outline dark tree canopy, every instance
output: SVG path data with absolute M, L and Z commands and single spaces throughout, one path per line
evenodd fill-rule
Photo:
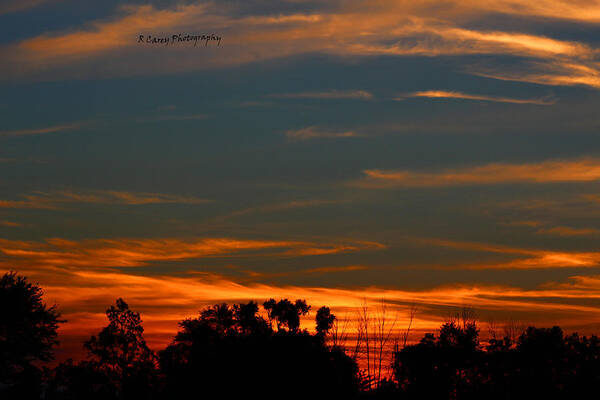
M 169 345 L 156 356 L 148 347 L 143 336 L 144 331 L 139 313 L 130 310 L 126 302 L 119 298 L 106 312 L 109 324 L 83 344 L 88 353 L 88 359 L 77 363 L 70 360 L 42 373 L 34 363 L 50 359 L 59 320 L 55 308 L 43 305 L 41 288 L 14 273 L 7 273 L 0 279 L 0 333 L 1 399 L 88 400 L 151 400 L 213 398 L 308 399 L 367 399 L 512 400 L 589 398 L 600 386 L 600 338 L 593 336 L 565 335 L 559 327 L 545 328 L 530 327 L 519 333 L 514 331 L 503 338 L 493 336 L 486 345 L 480 341 L 478 324 L 468 313 L 442 324 L 438 332 L 425 334 L 419 342 L 394 351 L 390 377 L 372 378 L 359 369 L 356 356 L 350 357 L 339 345 L 328 345 L 327 337 L 336 319 L 328 307 L 318 308 L 315 318 L 316 334 L 300 329 L 300 319 L 311 310 L 304 300 L 272 299 L 265 301 L 262 314 L 256 302 L 230 305 L 223 303 L 203 308 L 197 317 L 180 321 L 179 330 Z
M 317 334 L 322 335 L 326 335 L 330 331 L 333 326 L 334 322 L 336 318 L 331 312 L 329 307 L 323 306 L 317 311 L 316 318 L 316 330 Z
M 0 383 L 7 386 L 20 385 L 32 386 L 32 375 L 39 375 L 33 364 L 37 361 L 47 361 L 52 359 L 52 347 L 57 344 L 57 331 L 59 323 L 64 322 L 59 319 L 60 315 L 57 311 L 55 306 L 49 307 L 43 302 L 43 290 L 38 286 L 29 282 L 25 277 L 18 275 L 14 272 L 7 272 L 0 279 Z
M 281 328 L 285 327 L 291 331 L 296 332 L 300 326 L 300 316 L 308 314 L 311 307 L 307 305 L 305 300 L 297 300 L 294 304 L 287 299 L 283 299 L 279 301 L 275 301 L 273 298 L 264 303 L 264 307 L 270 320 L 276 322 L 278 332 Z
M 149 349 L 143 336 L 144 331 L 139 313 L 130 310 L 128 304 L 119 297 L 115 306 L 111 306 L 106 312 L 109 322 L 108 326 L 102 329 L 98 336 L 93 336 L 83 344 L 89 355 L 89 360 L 85 365 L 86 369 L 91 369 L 96 375 L 101 376 L 109 383 L 117 394 L 131 392 L 140 394 L 148 392 L 150 381 L 154 378 L 157 361 L 155 354 Z
M 278 302 L 274 300 L 265 303 L 265 309 L 280 327 L 276 332 L 258 313 L 258 305 L 253 302 L 229 306 L 225 304 L 209 307 L 200 312 L 199 318 L 183 320 L 180 324 L 181 329 L 170 346 L 160 353 L 161 370 L 166 378 L 165 392 L 171 398 L 188 397 L 200 387 L 208 387 L 222 398 L 292 398 L 350 398 L 358 393 L 358 369 L 356 362 L 339 349 L 332 349 L 325 345 L 322 337 L 299 330 L 299 316 L 308 312 L 309 306 L 303 301 L 291 302 L 286 299 Z

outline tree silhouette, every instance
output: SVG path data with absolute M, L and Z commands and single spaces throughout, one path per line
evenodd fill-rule
M 275 320 L 276 322 L 278 332 L 282 327 L 286 327 L 293 332 L 297 332 L 300 326 L 300 316 L 308 314 L 311 307 L 307 305 L 305 300 L 297 300 L 294 304 L 287 299 L 283 299 L 277 302 L 273 298 L 264 303 L 264 307 L 267 312 L 268 317 L 270 321 Z
M 156 356 L 148 347 L 143 337 L 143 327 L 139 313 L 130 310 L 126 302 L 119 298 L 116 302 L 116 306 L 111 306 L 106 312 L 109 322 L 108 326 L 102 329 L 98 336 L 93 336 L 83 344 L 88 351 L 89 357 L 89 367 L 105 376 L 112 386 L 117 398 L 137 398 L 146 393 L 146 398 L 151 395 L 150 384 L 155 377 L 157 364 Z
M 339 396 L 349 398 L 358 394 L 358 369 L 356 363 L 341 350 L 328 348 L 320 336 L 299 330 L 299 316 L 307 313 L 310 307 L 303 301 L 291 302 L 285 299 L 280 301 L 271 300 L 265 303 L 265 309 L 272 320 L 276 321 L 279 327 L 276 332 L 258 313 L 258 305 L 254 302 L 229 306 L 222 304 L 204 309 L 197 318 L 184 320 L 180 324 L 180 330 L 170 345 L 160 353 L 160 365 L 166 381 L 165 398 L 187 398 L 196 396 L 198 388 L 209 387 L 222 398 L 252 397 L 257 396 L 262 399 L 279 398 L 298 398 L 302 397 L 325 398 Z
M 38 286 L 29 282 L 25 277 L 18 275 L 14 272 L 7 272 L 0 279 L 0 394 L 4 398 L 17 397 L 22 399 L 39 395 L 40 370 L 33 364 L 38 361 L 47 361 L 52 359 L 52 347 L 58 343 L 56 339 L 58 326 L 62 322 L 55 306 L 47 307 L 43 300 L 43 290 Z
M 263 304 L 268 321 L 263 318 L 256 302 L 230 305 L 223 303 L 203 308 L 197 317 L 183 320 L 171 344 L 156 356 L 146 345 L 141 317 L 120 298 L 105 312 L 110 323 L 84 343 L 89 359 L 78 363 L 69 360 L 42 372 L 35 363 L 50 360 L 60 319 L 55 307 L 47 307 L 42 300 L 42 289 L 11 271 L 0 279 L 0 399 L 89 400 L 145 400 L 206 397 L 215 392 L 219 398 L 257 397 L 263 399 L 298 398 L 328 399 L 334 398 L 475 400 L 529 400 L 537 396 L 546 400 L 588 398 L 600 385 L 600 339 L 596 336 L 565 335 L 559 327 L 523 329 L 520 335 L 507 332 L 504 338 L 493 335 L 486 347 L 480 343 L 478 325 L 469 312 L 443 323 L 436 334 L 428 333 L 416 344 L 407 346 L 393 353 L 392 379 L 377 375 L 375 383 L 340 346 L 328 346 L 325 338 L 336 320 L 329 307 L 318 308 L 315 319 L 316 334 L 300 329 L 300 318 L 312 308 L 303 300 L 271 299 Z
M 418 344 L 406 347 L 395 354 L 393 365 L 395 379 L 403 390 L 409 397 L 422 398 L 449 399 L 461 392 L 462 398 L 472 398 L 472 392 L 478 387 L 480 376 L 477 372 L 476 367 L 480 361 L 482 353 L 478 338 L 478 330 L 475 322 L 467 322 L 460 324 L 454 320 L 442 325 L 437 338 L 432 334 L 426 334 Z
M 330 311 L 329 307 L 323 306 L 317 311 L 316 318 L 316 331 L 318 335 L 324 336 L 332 329 L 334 322 L 336 318 Z

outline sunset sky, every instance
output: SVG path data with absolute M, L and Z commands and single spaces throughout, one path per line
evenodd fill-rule
M 373 305 L 383 297 L 405 325 L 410 305 L 417 304 L 416 329 L 430 330 L 462 306 L 472 306 L 482 320 L 517 320 L 540 326 L 559 325 L 570 331 L 600 333 L 600 1 L 514 0 L 381 1 L 377 0 L 258 0 L 184 1 L 2 0 L 0 14 L 0 270 L 17 270 L 45 288 L 47 303 L 56 303 L 69 322 L 60 329 L 63 349 L 74 348 L 105 324 L 104 310 L 120 296 L 142 315 L 149 342 L 158 348 L 170 341 L 180 319 L 193 316 L 206 304 L 278 298 L 304 298 L 315 308 L 329 304 L 337 315 L 351 315 L 365 300 Z M 170 38 L 177 35 L 219 35 L 222 42 L 139 43 L 139 35 Z

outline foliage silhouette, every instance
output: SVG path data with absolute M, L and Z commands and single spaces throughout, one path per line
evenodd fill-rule
M 152 398 L 158 382 L 157 357 L 148 347 L 143 337 L 143 330 L 142 323 L 139 313 L 130 310 L 128 304 L 119 297 L 115 305 L 105 311 L 110 323 L 96 336 L 92 336 L 83 346 L 88 352 L 88 360 L 75 365 L 70 360 L 60 365 L 55 371 L 52 381 L 49 398 L 80 398 L 117 399 L 147 399 Z
M 565 337 L 560 327 L 546 328 L 529 327 L 514 343 L 509 336 L 499 339 L 492 338 L 484 350 L 478 340 L 478 329 L 474 323 L 461 326 L 453 321 L 442 325 L 438 338 L 429 333 L 416 345 L 408 346 L 396 353 L 393 366 L 397 397 L 412 399 L 422 398 L 441 399 L 529 399 L 533 398 L 556 399 L 585 398 L 600 384 L 600 340 L 595 336 L 588 338 L 575 334 Z
M 325 336 L 332 328 L 336 318 L 335 315 L 333 315 L 328 307 L 323 306 L 317 311 L 316 318 L 316 331 L 318 335 Z
M 63 322 L 55 306 L 47 307 L 42 298 L 43 290 L 38 286 L 29 282 L 25 277 L 18 275 L 14 272 L 7 272 L 0 279 L 0 398 L 18 398 L 22 399 L 39 397 L 40 390 L 41 371 L 35 366 L 35 362 L 52 360 L 52 347 L 57 344 L 57 331 L 59 323 Z
M 311 307 L 303 300 L 267 300 L 262 314 L 256 302 L 230 305 L 224 303 L 203 308 L 197 317 L 181 320 L 179 331 L 169 345 L 156 356 L 145 343 L 141 318 L 121 298 L 106 311 L 109 324 L 83 344 L 88 353 L 87 360 L 77 363 L 69 360 L 43 372 L 34 364 L 51 359 L 51 350 L 56 341 L 59 314 L 54 307 L 47 308 L 42 301 L 42 290 L 14 273 L 7 273 L 0 279 L 0 339 L 1 399 L 90 400 L 137 400 L 257 397 L 262 399 L 297 398 L 326 399 L 330 398 L 471 400 L 476 399 L 506 400 L 587 398 L 600 384 L 600 338 L 593 336 L 565 335 L 559 327 L 509 330 L 503 338 L 493 335 L 486 345 L 480 342 L 478 324 L 469 312 L 444 323 L 436 334 L 426 334 L 418 343 L 394 350 L 390 377 L 368 375 L 328 334 L 337 320 L 328 307 L 318 308 L 315 318 L 315 334 L 300 329 L 300 318 L 308 314 Z
M 239 304 L 230 307 L 225 304 L 210 307 L 202 311 L 198 318 L 185 320 L 180 323 L 180 330 L 172 344 L 160 353 L 160 364 L 166 380 L 165 392 L 167 397 L 188 397 L 200 387 L 209 387 L 225 399 L 237 396 L 267 398 L 297 398 L 301 397 L 326 398 L 341 396 L 351 398 L 358 395 L 358 368 L 354 360 L 340 350 L 326 346 L 321 336 L 299 330 L 299 315 L 307 313 L 309 308 L 304 301 L 291 302 L 285 299 L 278 302 L 274 300 L 265 303 L 271 319 L 276 320 L 280 328 L 276 331 L 259 315 L 257 303 Z
M 286 299 L 284 299 L 277 302 L 273 298 L 264 303 L 264 307 L 268 314 L 269 321 L 275 321 L 277 326 L 278 331 L 284 327 L 286 327 L 293 332 L 298 332 L 300 325 L 300 316 L 308 314 L 310 307 L 306 304 L 305 300 L 296 300 L 295 304 Z

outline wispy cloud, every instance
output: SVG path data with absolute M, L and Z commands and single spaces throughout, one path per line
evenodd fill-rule
M 45 3 L 57 2 L 62 0 L 4 0 L 0 5 L 0 15 L 9 13 L 14 12 L 21 11 L 36 7 Z
M 533 83 L 542 85 L 561 86 L 581 86 L 596 89 L 600 89 L 600 62 L 592 61 L 583 62 L 579 61 L 550 60 L 548 61 L 529 62 L 525 66 L 517 67 L 501 67 L 476 65 L 466 68 L 466 72 L 479 76 L 501 80 Z
M 504 103 L 525 104 L 548 105 L 552 105 L 556 103 L 555 99 L 544 98 L 536 99 L 523 99 L 491 96 L 470 94 L 453 91 L 428 90 L 430 91 L 421 91 L 405 94 L 398 97 L 395 99 L 401 101 L 410 98 L 418 97 L 440 99 L 459 99 L 480 101 L 499 102 Z
M 80 127 L 84 124 L 78 123 L 73 124 L 60 125 L 42 128 L 28 129 L 8 131 L 0 131 L 0 137 L 9 137 L 24 136 L 45 134 L 72 130 Z
M 420 172 L 408 170 L 367 170 L 363 171 L 366 176 L 362 179 L 351 183 L 359 187 L 370 188 L 403 187 L 433 187 L 471 185 L 484 185 L 514 183 L 549 183 L 572 182 L 591 182 L 600 179 L 600 160 L 593 158 L 584 158 L 578 160 L 548 161 L 533 163 L 514 164 L 510 163 L 493 163 L 480 166 L 464 167 L 428 172 Z
M 67 267 L 134 267 L 143 266 L 156 261 L 178 261 L 211 257 L 230 257 L 243 255 L 257 257 L 296 257 L 348 253 L 385 249 L 384 244 L 362 241 L 323 243 L 316 243 L 303 241 L 267 240 L 255 240 L 224 238 L 179 239 L 175 238 L 145 239 L 101 239 L 77 241 L 55 238 L 43 242 L 19 241 L 0 239 L 0 251 L 4 256 L 5 261 L 0 261 L 0 265 L 12 266 Z M 264 253 L 257 253 L 260 249 Z
M 22 224 L 10 221 L 4 221 L 0 220 L 0 226 L 13 227 L 20 227 L 24 226 Z
M 502 225 L 509 226 L 530 227 L 537 227 L 542 225 L 543 223 L 539 221 L 529 220 L 525 220 L 523 221 L 517 221 L 502 223 Z
M 501 6 L 489 1 L 480 3 L 452 1 L 442 8 L 432 1 L 414 3 L 404 2 L 370 2 L 359 0 L 320 10 L 312 8 L 311 12 L 276 15 L 227 15 L 215 2 L 191 3 L 163 9 L 159 9 L 149 5 L 121 7 L 116 15 L 67 32 L 51 32 L 4 46 L 2 52 L 7 58 L 6 68 L 13 75 L 33 73 L 42 65 L 50 69 L 71 66 L 75 63 L 84 63 L 88 57 L 126 58 L 128 70 L 110 72 L 124 74 L 162 72 L 176 72 L 252 62 L 315 52 L 356 57 L 379 55 L 401 56 L 412 55 L 438 56 L 443 55 L 492 54 L 516 56 L 554 62 L 564 62 L 581 66 L 597 57 L 599 50 L 586 43 L 514 31 L 466 29 L 463 25 L 491 12 L 498 12 L 522 16 L 546 16 L 591 21 L 598 12 L 598 5 L 566 4 L 555 1 L 544 2 L 544 6 L 534 7 L 525 1 L 503 1 Z M 154 57 L 155 53 L 136 45 L 135 38 L 140 31 L 181 31 L 201 25 L 209 30 L 224 32 L 223 46 L 217 51 L 193 52 L 179 51 L 174 46 L 163 50 L 177 53 L 179 63 L 171 63 L 168 57 Z M 329 92 L 306 94 L 322 98 L 367 98 L 367 94 L 359 92 Z M 138 63 L 146 68 L 131 68 L 132 63 Z
M 289 130 L 285 133 L 288 139 L 292 141 L 301 141 L 313 139 L 330 138 L 344 138 L 359 137 L 364 136 L 353 131 L 342 131 L 344 132 L 326 130 L 315 126 L 311 126 L 297 130 Z
M 334 90 L 329 91 L 321 92 L 306 92 L 294 93 L 274 94 L 269 97 L 283 98 L 298 99 L 350 99 L 371 100 L 375 97 L 370 92 L 362 90 L 350 90 L 346 91 Z
M 543 17 L 564 20 L 568 20 L 587 23 L 594 23 L 600 21 L 600 3 L 595 0 L 579 2 L 574 3 L 567 0 L 540 0 L 535 2 L 531 2 L 524 0 L 486 0 L 482 1 L 476 0 L 461 1 L 455 0 L 453 3 L 458 7 L 462 7 L 466 8 L 471 7 L 476 10 L 497 12 L 509 15 L 514 15 L 528 17 Z
M 245 208 L 228 214 L 217 219 L 225 219 L 257 213 L 264 213 L 284 211 L 302 208 L 306 208 L 328 206 L 349 202 L 346 200 L 335 200 L 313 199 L 307 200 L 295 200 L 286 202 L 274 203 Z
M 160 115 L 156 116 L 137 119 L 137 122 L 146 122 L 167 121 L 187 121 L 200 120 L 204 120 L 208 118 L 208 114 L 191 114 L 187 115 Z
M 556 227 L 540 229 L 536 233 L 542 234 L 564 236 L 583 236 L 596 235 L 600 233 L 600 230 L 592 228 L 576 228 L 565 226 L 558 226 Z
M 492 244 L 473 242 L 468 242 L 440 239 L 422 239 L 423 243 L 439 246 L 472 251 L 496 253 L 506 255 L 512 255 L 516 257 L 514 260 L 489 263 L 484 262 L 464 265 L 457 265 L 447 268 L 458 269 L 471 269 L 475 270 L 494 269 L 538 269 L 561 268 L 594 268 L 600 266 L 600 252 L 560 251 L 522 248 Z
M 61 204 L 68 203 L 95 204 L 113 204 L 136 205 L 159 204 L 201 204 L 210 202 L 210 200 L 195 197 L 156 193 L 132 192 L 104 190 L 106 191 L 82 191 L 78 192 L 68 190 L 48 192 L 36 192 L 26 195 L 20 200 L 0 200 L 0 208 L 20 208 L 43 209 L 51 209 L 60 208 Z
M 553 226 L 548 223 L 544 223 L 540 221 L 529 221 L 517 221 L 506 223 L 502 223 L 502 225 L 515 227 L 537 228 L 534 233 L 546 235 L 554 235 L 567 237 L 578 236 L 588 236 L 600 234 L 600 230 L 593 228 L 576 228 L 568 226 Z

